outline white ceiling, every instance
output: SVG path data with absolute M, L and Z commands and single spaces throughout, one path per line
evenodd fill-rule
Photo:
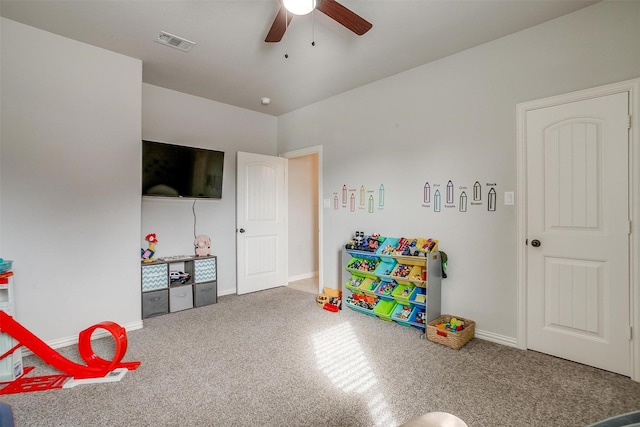
M 574 0 L 337 0 L 373 24 L 373 28 L 362 36 L 357 36 L 320 12 L 294 17 L 281 43 L 265 43 L 264 39 L 280 6 L 278 0 L 172 0 L 0 0 L 0 15 L 25 24 L 143 60 L 143 82 L 277 116 L 354 88 L 504 36 L 596 3 L 596 1 Z M 195 42 L 195 47 L 188 53 L 154 43 L 161 30 Z M 260 97 L 268 97 L 273 100 L 267 107 L 260 104 Z

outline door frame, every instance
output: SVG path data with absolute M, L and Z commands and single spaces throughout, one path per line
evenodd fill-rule
M 525 242 L 527 238 L 527 178 L 526 137 L 526 116 L 528 111 L 629 91 L 629 108 L 631 119 L 629 134 L 629 201 L 630 217 L 632 222 L 629 249 L 630 263 L 629 268 L 630 286 L 629 307 L 632 332 L 632 340 L 630 348 L 630 378 L 635 381 L 640 381 L 640 339 L 636 338 L 640 333 L 640 234 L 637 230 L 640 225 L 640 197 L 634 195 L 640 188 L 640 78 L 625 81 L 579 91 L 517 104 L 516 108 L 517 144 L 517 189 L 516 193 L 517 231 L 517 348 L 527 349 L 527 263 Z
M 318 185 L 317 191 L 318 203 L 318 275 L 318 293 L 322 293 L 324 285 L 323 284 L 323 199 L 322 184 L 323 180 L 322 169 L 322 145 L 317 145 L 301 149 L 281 153 L 280 156 L 288 159 L 310 155 L 317 154 L 317 165 L 318 175 L 317 179 Z

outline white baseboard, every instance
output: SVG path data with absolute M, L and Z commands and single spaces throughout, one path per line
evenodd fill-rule
M 288 282 L 296 281 L 306 279 L 318 277 L 319 274 L 318 271 L 314 271 L 316 272 L 307 273 L 299 275 L 293 276 L 288 277 Z
M 218 292 L 218 296 L 233 295 L 237 294 L 236 289 L 220 290 L 219 288 Z
M 46 342 L 51 348 L 56 349 L 78 344 L 78 335 L 66 337 Z M 143 328 L 143 322 L 141 319 L 140 321 L 132 322 L 123 326 L 127 332 Z M 108 331 L 100 329 L 96 329 L 91 338 L 93 340 L 111 336 L 111 335 Z M 22 349 L 22 356 L 28 356 L 34 353 L 24 346 Z
M 516 338 L 506 336 L 493 333 L 493 332 L 486 331 L 475 329 L 475 337 L 481 339 L 485 340 L 499 344 L 511 347 L 518 348 Z

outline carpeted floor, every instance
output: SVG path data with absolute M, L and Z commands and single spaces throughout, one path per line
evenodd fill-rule
M 68 389 L 1 396 L 12 405 L 17 426 L 394 426 L 430 411 L 451 412 L 471 426 L 584 426 L 618 414 L 640 409 L 640 384 L 625 377 L 534 352 L 523 351 L 476 339 L 457 351 L 419 338 L 422 332 L 345 309 L 338 314 L 323 310 L 314 303 L 314 295 L 286 287 L 246 295 L 221 297 L 217 304 L 145 320 L 145 328 L 128 333 L 129 349 L 125 360 L 141 360 L 140 369 L 128 373 L 119 383 L 83 385 Z M 94 341 L 94 351 L 106 358 L 112 350 L 111 338 Z M 32 355 L 25 364 L 38 366 L 34 374 L 43 375 L 51 371 Z M 78 360 L 75 346 L 61 350 L 68 357 Z

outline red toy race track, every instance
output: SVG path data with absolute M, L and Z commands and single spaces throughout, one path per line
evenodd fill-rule
M 0 311 L 0 333 L 5 333 L 16 339 L 19 343 L 0 357 L 1 361 L 20 347 L 24 345 L 47 364 L 64 373 L 60 375 L 52 375 L 37 377 L 26 377 L 26 374 L 32 371 L 34 367 L 25 367 L 23 375 L 10 382 L 0 382 L 0 395 L 6 394 L 45 390 L 70 387 L 85 380 L 85 382 L 104 382 L 117 381 L 129 370 L 135 370 L 141 362 L 120 362 L 126 353 L 127 343 L 126 330 L 114 322 L 107 321 L 96 324 L 80 332 L 78 342 L 78 352 L 87 365 L 80 364 L 67 359 L 3 311 Z M 94 353 L 91 344 L 91 336 L 97 328 L 103 329 L 110 333 L 114 339 L 115 345 L 115 350 L 113 359 L 109 361 L 101 358 Z

